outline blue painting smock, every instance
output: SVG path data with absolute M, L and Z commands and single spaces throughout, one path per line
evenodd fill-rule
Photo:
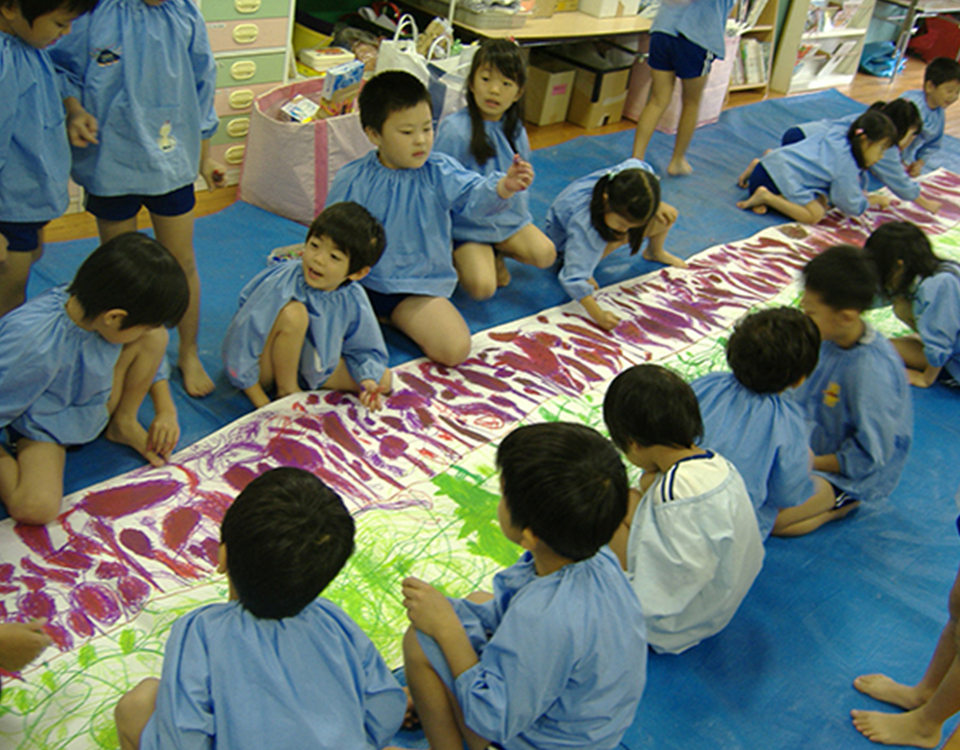
M 945 110 L 941 108 L 932 109 L 928 106 L 924 90 L 913 90 L 901 94 L 900 98 L 914 102 L 919 110 L 923 123 L 921 131 L 903 154 L 903 161 L 908 164 L 921 159 L 926 163 L 940 150 L 945 126 Z
M 881 160 L 869 168 L 869 172 L 901 199 L 913 201 L 921 195 L 921 189 L 919 183 L 909 176 L 903 163 L 900 149 L 896 144 L 885 151 Z M 854 121 L 859 118 L 860 114 L 856 113 L 836 119 L 810 122 L 797 126 L 807 137 L 823 132 L 834 126 L 845 127 L 847 132 Z
M 160 6 L 150 6 L 141 0 L 102 0 L 94 11 L 74 20 L 72 33 L 59 41 L 50 54 L 64 75 L 64 96 L 74 96 L 99 123 L 98 143 L 73 149 L 73 176 L 76 182 L 96 196 L 161 195 L 192 183 L 198 176 L 201 140 L 211 138 L 219 123 L 214 107 L 216 69 L 203 18 L 192 0 L 165 0 Z
M 784 198 L 799 205 L 806 205 L 821 195 L 825 195 L 830 203 L 848 215 L 859 215 L 866 211 L 868 204 L 865 176 L 854 158 L 847 135 L 847 129 L 839 126 L 810 136 L 796 143 L 775 149 L 760 158 L 761 163 Z
M 921 281 L 913 301 L 913 309 L 919 335 L 923 343 L 924 355 L 931 366 L 944 368 L 955 379 L 960 379 L 960 265 L 952 262 L 942 262 L 935 273 Z
M 434 144 L 434 150 L 450 155 L 467 168 L 481 174 L 506 173 L 512 164 L 514 153 L 503 129 L 503 121 L 484 121 L 484 128 L 488 139 L 494 146 L 496 153 L 482 165 L 478 164 L 470 149 L 472 126 L 468 109 L 464 108 L 441 121 Z M 492 244 L 505 240 L 533 221 L 529 206 L 529 190 L 518 193 L 509 200 L 507 208 L 494 216 L 478 220 L 474 216 L 457 214 L 453 220 L 453 238 L 455 242 L 476 242 Z M 516 141 L 517 153 L 527 162 L 531 159 L 531 151 L 526 130 L 520 122 Z
M 109 419 L 107 405 L 112 389 L 115 366 L 123 347 L 118 344 L 111 344 L 96 332 L 84 330 L 71 320 L 64 307 L 69 297 L 63 284 L 33 298 L 0 319 L 0 427 L 10 425 L 23 436 L 37 441 L 71 445 L 91 442 L 103 431 Z
M 558 280 L 570 298 L 578 301 L 594 294 L 595 290 L 589 282 L 603 256 L 607 243 L 593 226 L 590 210 L 590 203 L 595 185 L 605 174 L 626 169 L 641 169 L 655 175 L 653 168 L 643 161 L 630 158 L 613 167 L 598 170 L 578 179 L 566 187 L 557 197 L 548 209 L 544 232 L 554 243 L 561 262 Z
M 814 493 L 814 486 L 810 473 L 809 432 L 803 412 L 792 398 L 783 394 L 758 393 L 746 388 L 729 371 L 706 374 L 691 384 L 699 402 L 704 428 L 703 444 L 719 452 L 736 466 L 746 486 L 755 509 L 762 539 L 768 538 L 780 510 L 802 504 Z
M 633 720 L 645 683 L 647 653 L 643 613 L 614 553 L 606 546 L 591 558 L 567 565 L 547 576 L 537 576 L 531 552 L 524 553 L 519 562 L 494 576 L 493 599 L 482 604 L 455 599 L 451 601 L 481 661 L 454 679 L 440 648 L 433 639 L 417 631 L 418 640 L 434 668 L 457 699 L 467 726 L 484 738 L 509 750 L 565 750 L 571 748 L 614 749 Z
M 45 222 L 61 216 L 68 206 L 68 181 L 70 165 L 70 152 L 61 93 L 55 70 L 46 50 L 34 48 L 12 34 L 0 32 L 0 155 L 0 222 Z
M 320 389 L 333 373 L 342 356 L 351 375 L 357 383 L 367 379 L 379 382 L 387 366 L 388 354 L 380 327 L 365 291 L 359 284 L 349 281 L 337 289 L 329 292 L 310 287 L 305 281 L 302 261 L 290 260 L 267 268 L 252 279 L 241 291 L 238 310 L 231 321 L 223 340 L 222 353 L 226 372 L 232 384 L 242 390 L 259 383 L 260 359 L 267 339 L 282 308 L 291 301 L 299 301 L 306 306 L 309 322 L 299 367 L 300 376 L 310 390 Z
M 663 0 L 652 24 L 650 32 L 661 32 L 674 36 L 681 35 L 703 48 L 713 53 L 717 59 L 723 59 L 725 54 L 725 28 L 734 0 Z
M 812 374 L 793 394 L 812 424 L 811 447 L 816 456 L 836 454 L 841 473 L 814 472 L 838 488 L 861 500 L 879 500 L 889 495 L 898 483 L 912 443 L 913 415 L 911 397 L 902 359 L 889 341 L 867 325 L 864 334 L 852 348 L 844 349 L 829 341 L 822 341 L 818 366 Z
M 336 748 L 366 750 L 383 747 L 399 728 L 406 708 L 406 696 L 368 637 L 341 609 L 321 597 L 294 616 L 279 620 L 256 618 L 236 602 L 207 605 L 188 613 L 174 623 L 167 641 L 155 711 L 140 736 L 140 750 L 210 750 L 223 747 L 232 750 L 263 750 L 267 748 Z
M 729 623 L 762 567 L 764 550 L 752 503 L 740 475 L 731 463 L 718 454 L 706 450 L 702 455 L 682 459 L 665 472 L 659 473 L 638 504 L 631 523 L 627 548 L 627 574 L 641 603 L 646 620 L 648 642 L 657 652 L 680 653 L 722 630 Z
M 449 297 L 456 287 L 457 277 L 452 258 L 452 214 L 482 217 L 504 210 L 509 202 L 499 198 L 496 185 L 503 174 L 493 173 L 485 177 L 464 167 L 449 155 L 432 152 L 423 166 L 415 169 L 391 169 L 382 165 L 375 150 L 366 155 L 344 166 L 337 174 L 329 190 L 326 206 L 343 201 L 355 201 L 364 207 L 384 225 L 387 245 L 381 258 L 362 282 L 364 286 L 383 294 L 401 294 Z

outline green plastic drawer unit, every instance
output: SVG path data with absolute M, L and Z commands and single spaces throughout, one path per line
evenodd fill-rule
M 251 53 L 247 54 L 218 56 L 216 60 L 217 68 L 216 87 L 223 87 L 264 83 L 279 82 L 283 80 L 285 57 L 285 52 L 281 50 L 267 53 Z
M 290 0 L 202 0 L 201 10 L 204 18 L 208 21 L 224 21 L 285 16 L 289 13 Z
M 249 130 L 250 120 L 249 114 L 227 117 L 221 117 L 217 131 L 211 139 L 211 145 L 233 144 L 244 141 Z

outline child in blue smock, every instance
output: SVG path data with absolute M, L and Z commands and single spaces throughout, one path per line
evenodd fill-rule
M 380 394 L 391 390 L 391 374 L 387 367 L 388 355 L 379 325 L 360 281 L 378 261 L 385 245 L 382 225 L 365 209 L 356 203 L 331 204 L 315 219 L 308 232 L 301 262 L 283 261 L 259 273 L 241 290 L 239 308 L 228 328 L 222 346 L 225 369 L 232 384 L 245 392 L 257 409 L 271 401 L 266 392 L 275 386 L 278 399 L 301 390 L 301 382 L 309 390 L 323 388 L 356 392 L 364 405 L 375 410 L 380 407 Z
M 800 304 L 819 329 L 822 340 L 818 365 L 809 378 L 795 390 L 795 397 L 812 425 L 810 444 L 814 454 L 813 469 L 834 488 L 835 501 L 823 497 L 821 506 L 806 502 L 807 524 L 821 524 L 836 518 L 836 511 L 856 507 L 853 502 L 882 500 L 896 488 L 912 443 L 913 412 L 909 388 L 901 359 L 891 344 L 864 321 L 860 314 L 870 306 L 879 289 L 876 273 L 863 250 L 846 244 L 826 249 L 804 267 L 804 290 Z
M 651 27 L 648 63 L 651 70 L 651 86 L 648 100 L 638 120 L 632 154 L 634 158 L 643 159 L 654 130 L 671 101 L 676 79 L 681 81 L 682 107 L 672 156 L 667 168 L 668 175 L 686 175 L 693 171 L 685 156 L 697 124 L 700 103 L 713 59 L 723 59 L 725 55 L 725 28 L 734 0 L 663 0 Z
M 790 395 L 816 368 L 821 341 L 818 330 L 812 320 L 797 309 L 783 307 L 756 312 L 738 322 L 727 343 L 726 356 L 732 372 L 716 372 L 705 375 L 691 384 L 700 404 L 704 427 L 704 442 L 734 463 L 744 480 L 757 515 L 761 536 L 765 539 L 770 535 L 799 535 L 814 530 L 799 523 L 807 518 L 803 504 L 809 501 L 820 507 L 820 495 L 828 495 L 831 503 L 834 499 L 833 491 L 825 479 L 811 476 L 811 459 L 808 428 L 802 411 Z
M 598 287 L 593 275 L 601 260 L 624 244 L 629 244 L 632 254 L 637 253 L 645 237 L 648 243 L 642 254 L 645 259 L 686 268 L 686 262 L 664 250 L 665 239 L 678 214 L 675 208 L 661 201 L 659 181 L 648 164 L 636 159 L 629 159 L 614 167 L 596 171 L 573 182 L 558 195 L 548 210 L 545 228 L 546 234 L 554 243 L 561 260 L 559 275 L 560 284 L 571 298 L 580 302 L 595 322 L 605 330 L 613 330 L 619 322 L 619 317 L 612 312 L 601 308 L 593 296 Z
M 935 255 L 925 234 L 916 226 L 907 222 L 889 222 L 878 227 L 866 241 L 865 250 L 873 263 L 881 280 L 883 297 L 891 301 L 896 315 L 917 333 L 891 340 L 903 359 L 909 383 L 919 387 L 928 387 L 938 380 L 951 384 L 960 382 L 960 264 L 942 260 Z
M 519 562 L 494 576 L 493 594 L 475 594 L 465 600 L 445 598 L 438 589 L 413 577 L 403 581 L 404 604 L 412 624 L 404 639 L 405 672 L 414 704 L 432 750 L 457 750 L 486 747 L 489 742 L 508 750 L 558 750 L 575 747 L 608 750 L 616 747 L 633 720 L 646 680 L 646 649 L 642 610 L 611 549 L 606 546 L 626 513 L 628 488 L 626 473 L 614 447 L 597 432 L 581 424 L 555 422 L 520 427 L 503 439 L 497 452 L 502 494 L 497 513 L 503 535 L 526 550 Z
M 931 61 L 925 68 L 923 89 L 905 92 L 901 97 L 914 102 L 918 108 L 923 121 L 922 131 L 903 155 L 903 160 L 910 175 L 914 177 L 919 177 L 925 164 L 930 161 L 940 149 L 945 126 L 945 110 L 960 98 L 960 63 L 953 59 L 945 57 L 939 57 Z
M 273 748 L 332 748 L 381 749 L 400 727 L 406 704 L 405 694 L 368 637 L 343 610 L 319 596 L 345 565 L 354 548 L 354 521 L 340 497 L 315 476 L 297 467 L 270 469 L 247 485 L 225 513 L 222 523 L 217 571 L 227 575 L 230 602 L 206 605 L 176 620 L 167 641 L 160 680 L 148 677 L 120 699 L 115 715 L 121 748 L 180 750 L 217 747 L 237 750 Z
M 750 496 L 738 470 L 722 455 L 695 445 L 704 432 L 695 392 L 679 376 L 658 365 L 637 365 L 619 374 L 611 383 L 604 397 L 603 416 L 613 441 L 631 463 L 643 470 L 638 490 L 631 490 L 628 510 L 611 543 L 638 596 L 645 616 L 649 643 L 657 652 L 680 653 L 721 631 L 730 622 L 763 565 L 764 548 Z
M 484 41 L 474 55 L 468 79 L 467 107 L 445 118 L 440 124 L 434 146 L 435 150 L 452 156 L 469 169 L 484 175 L 508 171 L 516 155 L 529 162 L 531 153 L 528 137 L 520 116 L 520 104 L 526 80 L 526 63 L 520 47 L 511 40 L 493 39 Z M 460 285 L 473 299 L 491 298 L 498 287 L 510 283 L 510 274 L 503 260 L 504 256 L 540 268 L 549 268 L 556 259 L 554 244 L 532 223 L 528 192 L 522 191 L 511 200 L 509 207 L 495 216 L 481 218 L 457 213 L 453 219 L 454 259 Z
M 340 169 L 330 188 L 326 202 L 355 201 L 369 210 L 384 225 L 387 245 L 382 259 L 363 280 L 376 314 L 410 337 L 430 359 L 452 367 L 470 355 L 470 333 L 464 320 L 449 299 L 458 283 L 453 261 L 452 216 L 470 216 L 477 220 L 507 209 L 511 198 L 532 184 L 533 168 L 521 159 L 515 159 L 505 175 L 496 171 L 484 177 L 445 154 L 433 152 L 433 124 L 430 95 L 419 79 L 405 72 L 388 71 L 375 76 L 364 86 L 359 99 L 361 125 L 377 149 Z
M 1 0 L 0 5 L 0 162 L 0 317 L 24 302 L 31 265 L 40 257 L 42 250 L 41 230 L 46 223 L 62 214 L 69 203 L 67 188 L 70 164 L 69 148 L 64 124 L 65 118 L 55 69 L 45 49 L 69 32 L 73 21 L 96 5 L 96 0 Z
M 176 325 L 187 307 L 189 294 L 186 278 L 172 255 L 156 241 L 137 233 L 126 233 L 102 245 L 84 261 L 71 284 L 52 288 L 0 319 L 0 427 L 8 427 L 8 440 L 17 448 L 15 457 L 0 448 L 0 498 L 12 518 L 23 523 L 44 524 L 57 517 L 63 493 L 63 475 L 67 446 L 88 443 L 104 431 L 107 439 L 133 447 L 155 467 L 164 464 L 174 449 L 179 436 L 177 417 L 163 366 L 168 337 L 164 326 Z M 137 412 L 148 391 L 154 403 L 155 416 L 148 431 L 138 423 Z
M 907 173 L 902 161 L 902 155 L 910 146 L 922 129 L 923 123 L 916 105 L 911 101 L 902 98 L 889 102 L 876 102 L 870 109 L 879 111 L 888 116 L 896 127 L 898 140 L 896 144 L 885 151 L 883 157 L 868 169 L 870 173 L 902 200 L 912 201 L 932 213 L 937 213 L 941 207 L 941 202 L 924 197 L 921 193 L 921 185 Z M 855 113 L 844 117 L 805 123 L 788 129 L 781 138 L 781 145 L 786 146 L 835 127 L 847 131 L 859 115 Z
M 199 358 L 197 341 L 200 305 L 200 285 L 193 248 L 194 185 L 199 169 L 211 190 L 224 181 L 224 167 L 208 157 L 209 140 L 219 125 L 214 106 L 216 68 L 203 17 L 193 0 L 102 0 L 94 11 L 75 25 L 74 33 L 50 53 L 61 72 L 70 141 L 74 148 L 72 176 L 87 192 L 86 209 L 96 217 L 101 241 L 137 228 L 136 216 L 142 205 L 149 210 L 156 237 L 180 261 L 190 284 L 190 305 L 179 327 L 179 364 L 186 393 L 195 397 L 207 395 L 214 387 Z
M 847 215 L 861 215 L 870 205 L 889 206 L 889 199 L 883 195 L 865 193 L 864 172 L 879 161 L 887 150 L 897 142 L 897 131 L 889 117 L 877 111 L 869 110 L 854 121 L 848 129 L 831 128 L 788 146 L 774 149 L 752 162 L 740 177 L 737 184 L 749 190 L 750 198 L 736 203 L 739 208 L 764 214 L 770 207 L 797 222 L 815 224 L 822 219 L 829 205 L 834 205 Z

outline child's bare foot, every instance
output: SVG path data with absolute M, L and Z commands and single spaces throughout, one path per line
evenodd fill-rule
M 161 456 L 148 448 L 148 433 L 135 418 L 129 420 L 119 417 L 115 413 L 108 425 L 104 434 L 107 439 L 113 442 L 131 447 L 143 456 L 152 466 L 157 467 L 163 466 L 165 462 Z
M 505 263 L 503 258 L 499 253 L 495 253 L 496 280 L 498 288 L 506 287 L 511 282 L 511 275 Z
M 852 684 L 859 691 L 877 700 L 909 710 L 917 708 L 926 702 L 925 698 L 920 693 L 915 686 L 910 686 L 899 683 L 882 674 L 870 674 L 857 677 Z
M 181 354 L 178 364 L 182 374 L 186 392 L 191 396 L 197 398 L 204 397 L 213 391 L 215 386 L 212 380 L 206 372 L 198 356 L 194 353 Z
M 766 200 L 771 194 L 769 190 L 765 187 L 761 186 L 747 199 L 736 203 L 737 207 L 745 210 L 750 209 L 759 214 L 763 214 L 767 212 Z
M 942 725 L 931 726 L 921 720 L 916 710 L 901 714 L 893 714 L 871 711 L 852 710 L 851 715 L 856 729 L 872 742 L 890 745 L 905 745 L 926 748 L 934 748 L 940 743 Z
M 738 177 L 737 185 L 742 188 L 747 188 L 749 184 L 749 179 L 758 163 L 759 163 L 759 159 L 753 159 L 743 173 Z
M 644 259 L 680 268 L 688 268 L 686 261 L 662 249 L 650 252 L 649 249 L 645 249 L 641 255 Z
M 691 174 L 694 170 L 687 160 L 683 156 L 678 160 L 671 160 L 667 167 L 667 174 L 673 176 L 682 176 Z
M 407 698 L 407 705 L 403 721 L 401 725 L 403 729 L 414 730 L 421 728 L 421 723 L 409 689 L 405 685 L 403 688 Z

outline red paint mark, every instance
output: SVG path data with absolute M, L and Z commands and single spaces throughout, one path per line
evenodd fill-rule
M 393 459 L 403 455 L 407 447 L 407 442 L 397 436 L 386 436 L 381 440 L 380 447 L 380 453 L 389 459 Z
M 69 628 L 81 638 L 88 638 L 93 636 L 94 632 L 94 627 L 90 620 L 81 611 L 73 610 L 67 614 L 67 624 Z
M 119 578 L 127 573 L 127 567 L 119 563 L 103 561 L 98 565 L 95 575 L 100 579 L 104 579 Z
M 123 529 L 119 535 L 119 542 L 125 547 L 136 554 L 145 557 L 152 558 L 153 554 L 152 545 L 148 536 L 142 531 L 135 529 Z
M 18 600 L 17 604 L 20 614 L 28 618 L 39 619 L 44 618 L 49 620 L 53 618 L 57 611 L 55 602 L 51 596 L 43 592 L 31 592 L 21 596 Z
M 175 551 L 181 548 L 200 521 L 200 515 L 195 509 L 181 507 L 171 511 L 163 520 L 163 539 L 166 547 Z
M 132 607 L 139 610 L 149 594 L 149 586 L 140 579 L 131 576 L 127 576 L 122 578 L 118 581 L 117 586 L 121 599 L 128 607 Z
M 323 428 L 324 434 L 330 438 L 345 450 L 359 457 L 363 457 L 365 453 L 363 448 L 343 425 L 335 413 L 328 413 L 323 415 Z
M 57 648 L 63 651 L 69 651 L 73 646 L 73 639 L 69 632 L 61 626 L 56 624 L 48 624 L 44 629 L 46 633 L 50 636 Z
M 435 389 L 426 382 L 406 371 L 399 371 L 395 374 L 402 382 L 414 391 L 422 396 L 429 398 L 435 397 L 436 393 Z
M 21 562 L 23 569 L 29 572 L 42 576 L 49 581 L 63 583 L 69 585 L 76 584 L 77 574 L 78 573 L 47 568 L 38 565 L 28 558 L 23 558 Z
M 46 557 L 47 562 L 58 565 L 62 567 L 78 570 L 87 570 L 93 566 L 94 560 L 88 555 L 70 550 L 59 550 Z
M 34 576 L 21 576 L 20 579 L 23 585 L 31 591 L 39 591 L 44 588 L 46 584 L 46 579 Z
M 243 490 L 251 481 L 256 478 L 257 474 L 247 467 L 239 464 L 233 464 L 223 475 L 223 479 L 232 487 L 239 492 Z
M 465 379 L 474 384 L 491 391 L 500 392 L 509 392 L 510 386 L 502 380 L 468 368 L 463 368 L 459 371 Z
M 142 482 L 135 485 L 126 485 L 109 488 L 88 495 L 78 506 L 94 517 L 111 518 L 119 518 L 150 507 L 170 498 L 180 490 L 182 483 L 165 479 Z
M 277 435 L 270 440 L 267 447 L 268 452 L 283 466 L 293 466 L 303 468 L 308 468 L 316 462 L 316 453 L 311 449 L 294 440 Z
M 6 582 L 10 581 L 15 571 L 14 565 L 9 563 L 0 564 L 0 581 Z
M 116 596 L 110 588 L 102 584 L 96 583 L 82 583 L 71 592 L 70 598 L 74 610 L 78 610 L 100 623 L 111 624 L 117 621 L 120 615 L 120 608 Z
M 182 578 L 190 580 L 199 578 L 204 574 L 201 569 L 188 563 L 185 563 L 174 559 L 161 550 L 154 551 L 154 559 L 170 568 L 176 574 Z

